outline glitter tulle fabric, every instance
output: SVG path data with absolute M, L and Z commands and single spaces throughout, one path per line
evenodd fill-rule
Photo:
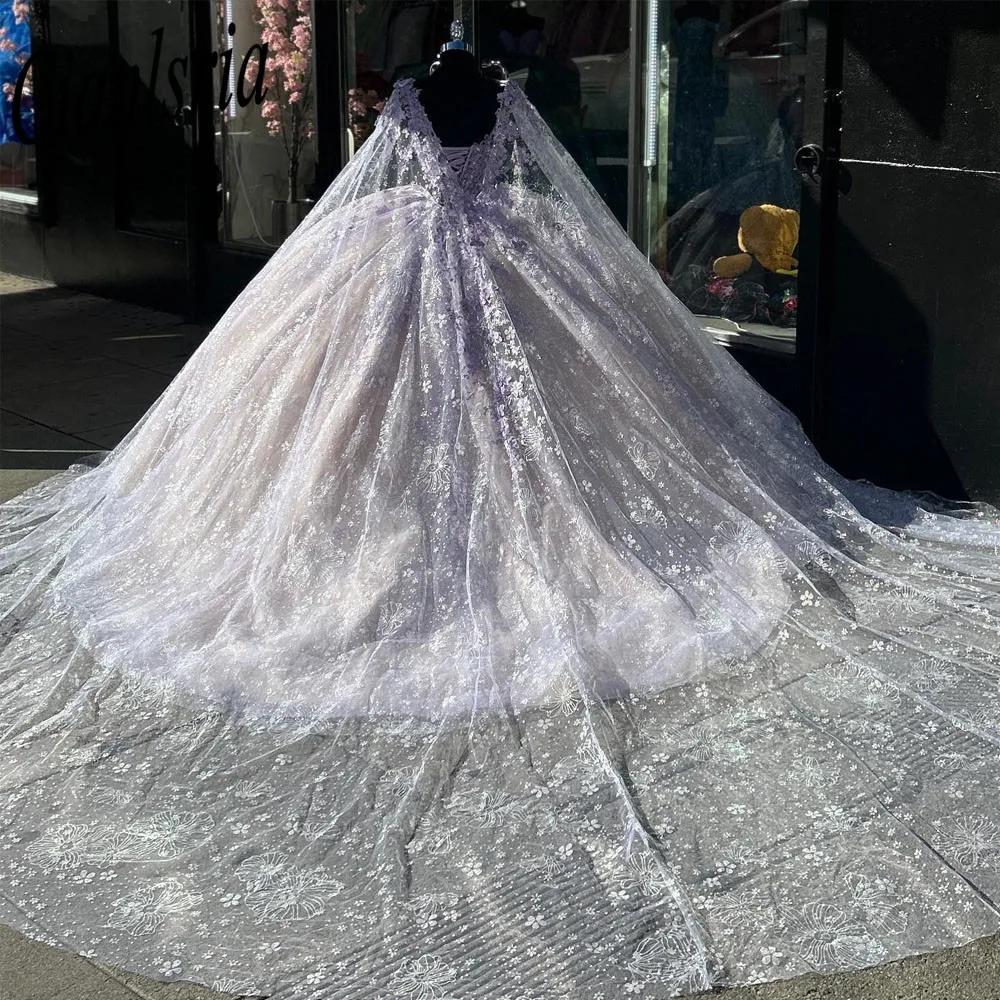
M 0 919 L 31 935 L 152 976 L 280 997 L 530 1000 L 665 997 L 720 985 L 855 968 L 997 932 L 1000 867 L 1000 511 L 846 481 L 821 461 L 792 415 L 759 388 L 666 289 L 514 83 L 502 90 L 494 130 L 451 166 L 409 81 L 399 82 L 365 145 L 121 444 L 0 506 Z

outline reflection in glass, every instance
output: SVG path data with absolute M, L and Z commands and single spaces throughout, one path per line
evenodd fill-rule
M 797 308 L 797 263 L 799 179 L 794 167 L 794 152 L 802 142 L 802 106 L 805 70 L 805 0 L 660 0 L 658 10 L 658 79 L 651 91 L 661 138 L 647 184 L 648 245 L 643 249 L 675 292 L 722 339 L 749 341 L 781 350 L 793 350 Z
M 515 79 L 624 225 L 628 210 L 628 154 L 630 5 L 619 0 L 574 0 L 570 3 L 547 0 L 497 0 L 466 5 L 466 31 L 475 41 L 480 63 L 500 62 L 510 78 Z M 347 0 L 346 58 L 348 90 L 345 118 L 347 155 L 351 155 L 369 134 L 393 83 L 400 77 L 419 77 L 427 73 L 446 37 L 454 8 L 450 0 Z
M 216 0 L 218 52 L 215 71 L 217 93 L 217 159 L 222 167 L 223 210 L 222 241 L 276 248 L 305 215 L 315 199 L 314 57 L 312 22 L 312 0 Z M 259 79 L 262 45 L 268 46 L 263 76 Z
M 369 135 L 393 84 L 398 78 L 423 76 L 428 73 L 442 43 L 446 40 L 453 11 L 453 3 L 433 0 L 349 0 L 346 19 L 345 58 L 347 85 L 345 152 L 349 158 Z
M 630 5 L 616 0 L 579 0 L 569 3 L 522 0 L 518 2 L 480 3 L 477 8 L 479 45 L 483 59 L 501 61 L 511 78 L 515 79 L 624 226 L 628 215 Z
M 120 83 L 114 95 L 119 126 L 128 138 L 120 146 L 115 195 L 117 222 L 122 228 L 183 240 L 187 232 L 185 184 L 192 130 L 174 123 L 179 104 L 190 104 L 190 76 L 185 70 L 190 60 L 188 0 L 164 0 L 158 4 L 120 3 L 114 8 Z

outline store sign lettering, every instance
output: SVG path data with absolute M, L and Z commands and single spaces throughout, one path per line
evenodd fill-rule
M 19 142 L 25 145 L 32 145 L 35 141 L 34 136 L 29 136 L 25 130 L 21 118 L 21 113 L 24 87 L 27 75 L 31 67 L 33 56 L 29 55 L 25 62 L 22 66 L 17 78 L 13 95 L 11 124 L 14 132 Z
M 221 53 L 222 65 L 218 107 L 224 114 L 234 97 L 240 107 L 263 103 L 269 91 L 263 86 L 268 55 L 268 45 L 255 43 L 244 53 L 237 76 L 235 94 L 227 90 L 235 51 L 230 48 Z M 77 81 L 70 72 L 66 74 L 66 90 L 62 104 L 64 119 L 75 122 L 78 132 L 92 128 L 97 117 L 108 76 L 107 72 L 90 74 L 82 81 Z M 166 79 L 175 104 L 174 111 L 169 111 L 164 100 L 159 100 L 160 109 L 165 116 L 173 117 L 185 103 L 183 82 L 188 76 L 189 57 L 179 56 L 172 59 L 167 66 Z M 33 61 L 33 55 L 27 59 L 18 76 L 13 93 L 12 126 L 21 143 L 28 145 L 34 144 L 35 139 L 27 134 L 21 120 L 22 101 L 27 75 Z M 151 32 L 155 39 L 147 92 L 148 101 L 157 101 L 156 90 L 162 58 L 164 27 Z M 132 65 L 126 75 L 130 78 L 127 102 L 127 116 L 130 120 L 137 91 L 142 86 L 140 67 Z M 73 115 L 69 114 L 69 91 L 71 87 L 76 91 L 77 97 Z M 213 69 L 219 65 L 220 52 L 213 51 L 208 62 Z M 91 114 L 85 115 L 85 98 L 91 94 Z M 252 84 L 248 84 L 249 69 L 253 63 L 256 69 Z M 229 24 L 229 36 L 235 35 L 235 24 Z

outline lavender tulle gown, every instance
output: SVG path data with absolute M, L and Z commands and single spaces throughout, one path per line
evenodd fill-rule
M 953 505 L 845 480 L 822 462 L 792 415 L 757 386 L 666 289 L 514 83 L 503 89 L 495 129 L 462 160 L 441 149 L 409 80 L 397 84 L 372 136 L 123 442 L 0 506 L 0 920 L 36 937 L 150 975 L 277 997 L 532 1000 L 663 997 L 712 987 L 869 965 L 997 932 L 1000 879 L 1000 512 L 984 504 Z

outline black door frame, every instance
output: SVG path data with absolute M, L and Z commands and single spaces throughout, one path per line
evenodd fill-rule
M 213 39 L 212 0 L 187 0 L 187 51 L 173 54 L 187 61 L 183 69 L 191 103 L 176 110 L 176 127 L 187 133 L 182 161 L 184 197 L 184 237 L 135 231 L 124 224 L 118 199 L 122 184 L 115 183 L 114 228 L 118 245 L 134 257 L 156 257 L 161 274 L 165 258 L 175 261 L 177 287 L 184 289 L 183 313 L 192 320 L 203 313 L 208 275 L 205 263 L 207 245 L 217 241 L 214 204 L 215 170 L 212 64 Z M 119 25 L 119 0 L 106 0 L 109 64 L 112 75 L 120 70 Z
M 190 314 L 200 316 L 204 308 L 209 275 L 205 250 L 207 245 L 218 242 L 218 234 L 215 196 L 217 171 L 215 152 L 215 117 L 211 55 L 214 48 L 212 0 L 189 0 L 189 39 L 191 66 L 192 119 L 190 124 L 193 134 L 189 149 L 186 188 L 188 299 Z
M 324 191 L 344 166 L 343 113 L 347 74 L 343 56 L 347 11 L 344 3 L 332 3 L 314 0 L 313 10 L 314 48 L 314 99 L 317 152 L 316 185 L 318 193 Z M 328 54 L 326 58 L 319 58 L 320 52 Z
M 828 354 L 833 311 L 830 305 L 835 286 L 835 253 L 840 174 L 841 90 L 843 67 L 843 41 L 838 0 L 810 0 L 807 9 L 806 82 L 803 128 L 803 144 L 817 144 L 822 150 L 822 161 L 817 178 L 803 177 L 801 184 L 798 298 L 799 302 L 796 341 L 796 375 L 803 392 L 799 416 L 806 432 L 818 447 L 822 447 L 823 415 L 823 375 Z

